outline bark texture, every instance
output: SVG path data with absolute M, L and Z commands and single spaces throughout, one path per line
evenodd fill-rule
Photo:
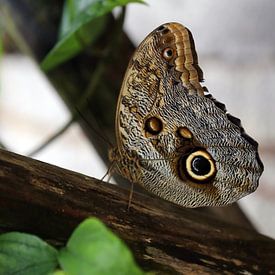
M 2 150 L 0 154 L 0 228 L 1 232 L 16 230 L 36 234 L 58 246 L 64 243 L 78 223 L 87 217 L 92 216 L 98 217 L 116 232 L 131 248 L 139 264 L 146 270 L 155 271 L 160 274 L 275 274 L 275 241 L 250 230 L 244 229 L 231 224 L 219 221 L 210 216 L 195 210 L 182 208 L 152 196 L 145 194 L 134 193 L 130 209 L 127 210 L 129 191 L 113 185 L 70 171 L 58 167 Z

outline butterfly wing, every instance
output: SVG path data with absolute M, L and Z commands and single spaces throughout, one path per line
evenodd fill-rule
M 115 161 L 119 172 L 128 179 L 143 186 L 148 190 L 163 198 L 186 207 L 193 207 L 229 204 L 254 191 L 258 185 L 259 178 L 263 170 L 263 166 L 258 156 L 257 143 L 245 134 L 239 120 L 227 114 L 224 105 L 215 100 L 211 95 L 206 95 L 200 83 L 203 79 L 202 72 L 198 64 L 198 60 L 192 36 L 188 29 L 177 23 L 168 23 L 161 26 L 148 35 L 139 46 L 130 61 L 122 86 L 117 106 L 116 125 L 117 148 L 113 150 L 112 157 Z

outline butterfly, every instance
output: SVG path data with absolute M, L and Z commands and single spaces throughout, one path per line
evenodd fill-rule
M 164 199 L 185 207 L 218 206 L 230 204 L 256 190 L 261 175 L 263 171 L 263 165 L 259 157 L 257 142 L 246 134 L 239 119 L 229 114 L 226 110 L 225 105 L 216 100 L 201 84 L 203 80 L 203 73 L 198 64 L 198 59 L 192 34 L 187 28 L 178 23 L 166 23 L 157 28 L 146 37 L 137 48 L 130 61 L 125 74 L 117 104 L 116 117 L 116 134 L 117 146 L 110 151 L 109 156 L 115 165 L 115 170 L 120 174 L 132 182 L 140 185 L 150 192 Z

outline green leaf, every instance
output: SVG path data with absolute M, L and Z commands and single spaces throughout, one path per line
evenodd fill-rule
M 83 50 L 87 45 L 94 42 L 103 30 L 105 25 L 106 20 L 105 16 L 100 18 L 98 18 L 76 30 L 71 32 L 60 40 L 48 54 L 42 62 L 41 67 L 44 71 L 48 71 L 63 63 L 69 59 L 73 57 Z
M 107 22 L 105 15 L 110 12 L 116 7 L 125 5 L 132 2 L 145 3 L 141 0 L 66 0 L 64 7 L 59 36 L 59 40 L 52 50 L 48 54 L 42 62 L 41 67 L 45 72 L 53 68 L 79 53 L 84 48 L 95 41 L 102 32 Z
M 54 271 L 58 264 L 57 259 L 57 251 L 52 247 L 38 237 L 22 233 L 13 232 L 0 235 L 0 274 L 6 274 L 4 275 L 15 274 L 19 275 L 22 274 L 35 275 L 40 274 L 38 275 L 48 274 Z
M 144 274 L 135 263 L 135 262 L 131 253 L 124 243 L 116 236 L 102 223 L 98 219 L 90 218 L 81 223 L 73 233 L 68 242 L 66 247 L 60 251 L 58 258 L 60 265 L 65 272 L 71 275 L 81 274 L 84 275 L 105 275 L 109 274 L 116 275 L 129 275 L 127 274 L 135 275 Z

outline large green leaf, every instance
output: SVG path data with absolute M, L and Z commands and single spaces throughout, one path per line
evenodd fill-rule
M 38 237 L 22 233 L 12 232 L 0 235 L 0 274 L 6 274 L 4 275 L 15 274 L 19 274 L 38 275 L 48 274 L 54 271 L 58 265 L 57 256 L 57 251 L 52 247 Z
M 48 54 L 42 62 L 41 67 L 46 71 L 51 69 L 79 53 L 81 50 L 89 44 L 93 43 L 102 32 L 106 23 L 106 19 L 105 15 L 110 12 L 116 7 L 125 5 L 132 2 L 143 3 L 143 0 L 67 0 L 65 3 L 63 13 L 59 36 L 59 40 L 52 50 Z
M 90 218 L 81 223 L 73 233 L 68 242 L 66 247 L 60 251 L 58 258 L 61 266 L 65 273 L 72 275 L 80 274 L 85 275 L 105 275 L 109 274 L 114 275 L 129 275 L 127 274 L 135 275 L 144 274 L 137 266 L 134 261 L 132 254 L 123 242 L 110 231 L 105 225 L 95 218 Z

